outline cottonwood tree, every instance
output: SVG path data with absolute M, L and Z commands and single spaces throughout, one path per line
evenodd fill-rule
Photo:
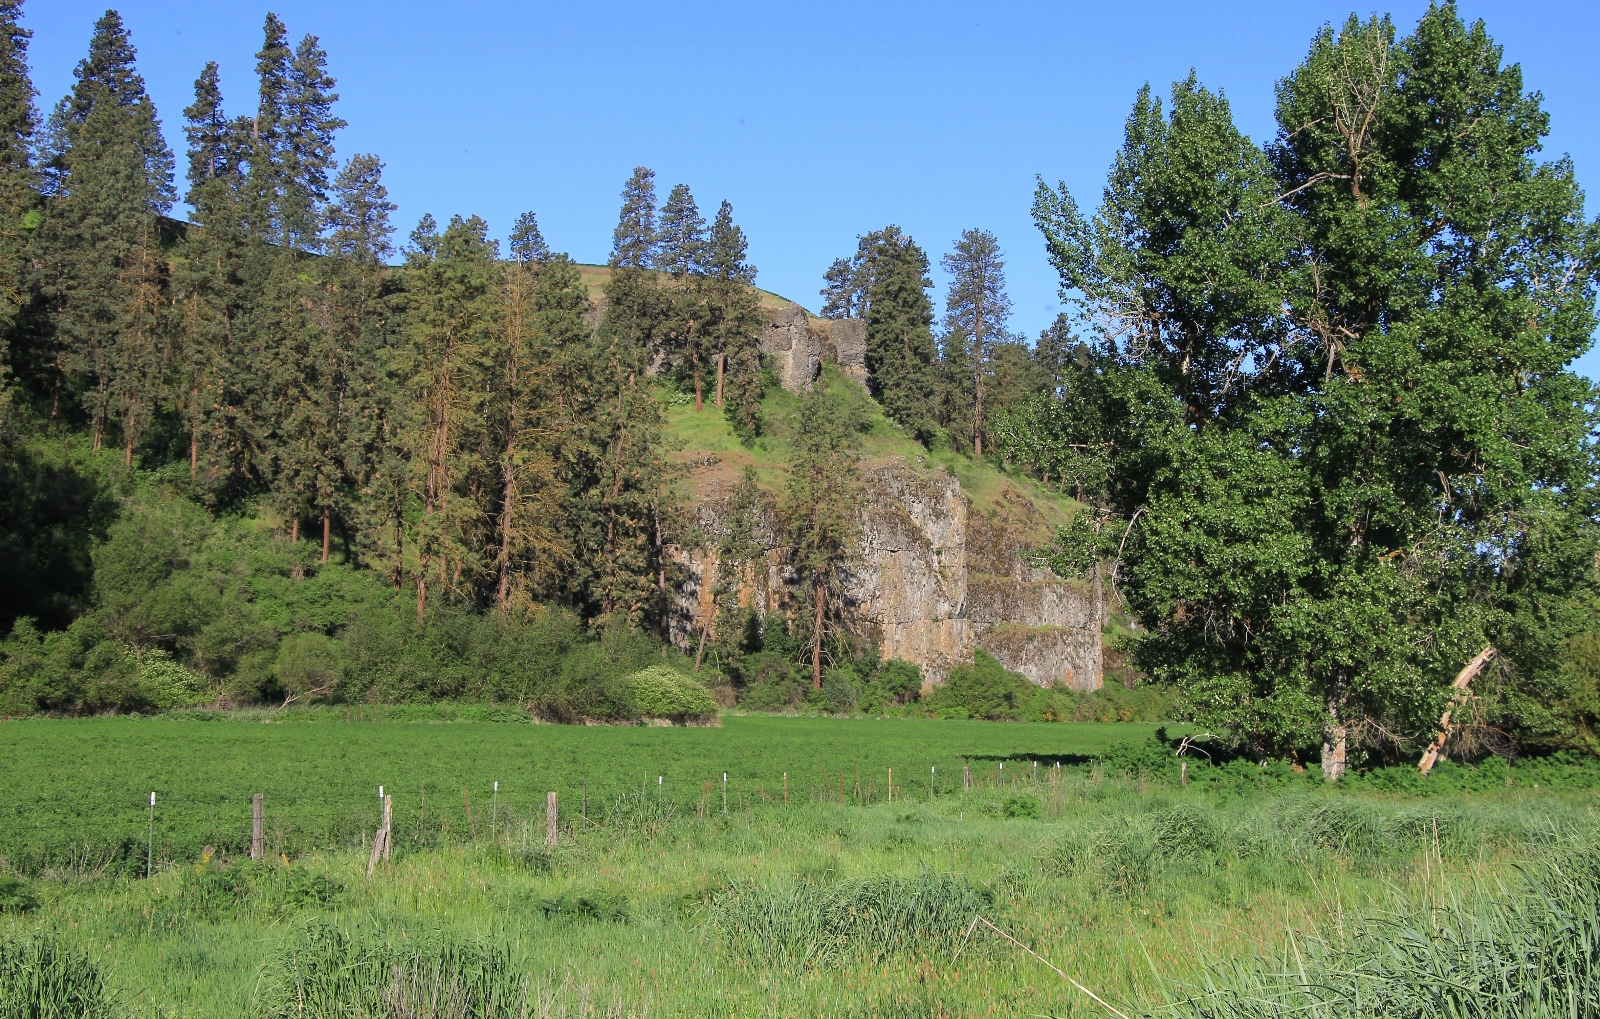
M 960 381 L 962 393 L 971 409 L 973 454 L 982 457 L 984 450 L 984 389 L 991 345 L 1006 341 L 1011 304 L 1005 289 L 1004 263 L 996 236 L 989 231 L 970 229 L 964 231 L 951 252 L 942 257 L 941 264 L 951 278 L 946 305 L 946 328 L 968 370 Z
M 1279 140 L 1264 154 L 1234 129 L 1225 103 L 1190 80 L 1174 87 L 1171 115 L 1141 92 L 1097 217 L 1083 220 L 1065 190 L 1040 186 L 1034 211 L 1065 289 L 1081 292 L 1096 331 L 1095 382 L 1106 472 L 1105 515 L 1082 514 L 1064 537 L 1057 567 L 1073 573 L 1107 561 L 1146 632 L 1133 644 L 1137 664 L 1183 690 L 1190 715 L 1267 757 L 1319 746 L 1325 777 L 1338 780 L 1355 754 L 1411 748 L 1438 716 L 1455 673 L 1487 644 L 1508 664 L 1477 688 L 1476 721 L 1536 738 L 1552 730 L 1561 651 L 1593 586 L 1596 499 L 1591 388 L 1567 367 L 1589 344 L 1595 323 L 1596 225 L 1586 222 L 1569 163 L 1534 161 L 1548 119 L 1484 31 L 1445 6 L 1429 9 L 1412 36 L 1397 43 L 1382 18 L 1319 33 L 1305 62 L 1279 86 Z

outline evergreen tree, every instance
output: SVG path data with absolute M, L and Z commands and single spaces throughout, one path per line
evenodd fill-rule
M 970 229 L 963 232 L 953 251 L 942 258 L 942 266 L 952 276 L 947 301 L 946 327 L 954 343 L 963 348 L 961 358 L 967 369 L 961 388 L 964 396 L 970 396 L 971 420 L 971 438 L 974 455 L 982 457 L 984 448 L 984 378 L 989 369 L 990 345 L 1005 341 L 1011 303 L 1005 292 L 1004 264 L 996 237 L 988 231 Z
M 703 380 L 711 359 L 712 345 L 708 332 L 705 279 L 707 246 L 705 222 L 687 185 L 679 184 L 672 189 L 662 210 L 653 265 L 669 275 L 662 302 L 663 318 L 658 336 L 662 351 L 674 373 L 692 383 L 696 412 L 703 410 Z
M 497 374 L 488 414 L 498 459 L 500 494 L 498 507 L 495 600 L 499 606 L 528 605 L 540 590 L 550 590 L 560 568 L 572 559 L 559 521 L 564 494 L 556 456 L 570 422 L 559 412 L 555 374 L 563 351 L 583 345 L 588 335 L 582 316 L 588 308 L 588 294 L 573 263 L 564 255 L 551 255 L 540 236 L 533 213 L 523 213 L 512 233 L 513 260 L 502 272 L 499 314 L 491 360 Z
M 27 63 L 27 47 L 32 33 L 20 26 L 22 0 L 0 0 L 0 429 L 3 429 L 11 375 L 14 370 L 13 333 L 19 314 L 29 299 L 30 282 L 26 257 L 27 237 L 38 225 L 40 195 L 31 156 L 36 125 L 35 96 Z
M 57 109 L 57 126 L 65 148 L 54 158 L 66 182 L 45 222 L 50 295 L 54 300 L 63 367 L 83 380 L 95 447 L 99 448 L 108 424 L 120 425 L 127 463 L 164 397 L 167 325 L 163 318 L 166 262 L 159 251 L 158 219 L 173 203 L 173 159 L 161 135 L 155 109 L 134 66 L 135 51 L 117 13 L 108 11 L 97 23 L 88 56 L 75 68 L 75 88 Z
M 436 578 L 441 590 L 461 592 L 464 578 L 470 584 L 482 566 L 478 551 L 487 545 L 483 499 L 487 496 L 483 413 L 489 370 L 487 358 L 494 321 L 493 301 L 496 252 L 481 218 L 456 218 L 440 233 L 431 217 L 425 217 L 413 233 L 407 255 L 409 330 L 396 367 L 407 408 L 404 443 L 410 458 L 409 493 L 422 510 L 415 522 L 405 519 L 406 543 L 401 551 L 404 571 L 416 585 L 416 610 L 419 623 L 425 618 L 428 584 Z
M 870 267 L 867 314 L 866 355 L 872 392 L 884 406 L 886 414 L 926 444 L 934 433 L 933 412 L 937 389 L 937 348 L 932 334 L 933 308 L 926 291 L 933 285 L 928 277 L 929 261 L 922 249 L 896 227 L 890 226 L 881 231 L 864 264 Z
M 824 274 L 824 287 L 820 293 L 824 297 L 823 318 L 868 318 L 873 278 L 878 255 L 886 246 L 900 236 L 899 227 L 892 226 L 858 236 L 857 252 L 849 258 L 836 259 Z
M 760 332 L 763 323 L 758 295 L 753 285 L 757 270 L 746 262 L 747 244 L 743 230 L 733 223 L 731 203 L 723 201 L 712 226 L 707 247 L 705 284 L 708 316 L 706 330 L 715 352 L 717 370 L 715 401 L 724 411 L 736 433 L 746 442 L 752 442 L 759 431 L 762 378 L 760 358 Z
M 517 220 L 510 235 L 510 247 L 515 258 L 523 263 L 541 263 L 551 258 L 551 252 L 540 231 L 535 214 L 530 211 L 521 214 Z
M 334 79 L 326 73 L 326 55 L 315 36 L 305 35 L 296 48 L 290 71 L 287 115 L 282 124 L 281 174 L 278 219 L 282 227 L 285 246 L 319 251 L 322 207 L 327 197 L 330 175 L 337 167 L 333 138 L 334 132 L 348 125 L 331 113 L 337 98 Z
M 795 436 L 796 447 L 782 510 L 788 533 L 791 565 L 803 586 L 813 689 L 820 690 L 826 638 L 846 623 L 845 572 L 859 544 L 861 482 L 859 465 L 861 434 L 868 421 L 858 391 L 835 392 L 820 386 L 802 396 L 800 418 L 806 425 Z
M 616 268 L 647 269 L 652 267 L 657 241 L 654 171 L 642 166 L 636 168 L 624 187 L 622 210 L 613 237 L 613 247 L 608 264 Z
M 718 541 L 709 603 L 702 618 L 696 654 L 696 671 L 700 671 L 708 645 L 713 642 L 735 652 L 745 629 L 738 595 L 743 586 L 754 584 L 754 574 L 766 551 L 760 537 L 771 501 L 760 487 L 754 466 L 746 464 L 730 495 L 723 515 L 724 529 Z

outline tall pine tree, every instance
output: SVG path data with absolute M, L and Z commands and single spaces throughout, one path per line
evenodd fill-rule
M 705 291 L 708 320 L 705 327 L 716 358 L 715 403 L 722 407 L 735 432 L 746 442 L 752 442 L 760 429 L 760 402 L 763 394 L 759 344 L 762 325 L 759 298 L 753 285 L 757 270 L 747 262 L 747 243 L 743 230 L 733 223 L 731 203 L 723 201 L 711 228 L 707 246 Z
M 1011 308 L 1005 289 L 1004 264 L 996 237 L 989 231 L 970 229 L 964 231 L 952 250 L 940 260 L 951 279 L 947 300 L 946 327 L 966 369 L 957 380 L 963 400 L 971 409 L 971 437 L 974 456 L 984 454 L 984 386 L 992 344 L 1004 342 Z
M 931 441 L 936 427 L 933 418 L 937 389 L 937 347 L 932 333 L 933 307 L 926 290 L 931 287 L 928 258 L 919 246 L 896 226 L 890 226 L 881 231 L 863 262 L 870 274 L 866 323 L 866 356 L 872 392 L 884 406 L 886 414 L 926 444 Z

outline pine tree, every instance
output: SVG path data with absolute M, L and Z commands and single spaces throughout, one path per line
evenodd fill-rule
M 886 414 L 926 444 L 934 433 L 933 412 L 937 390 L 937 348 L 932 334 L 933 308 L 926 291 L 933 285 L 928 277 L 929 261 L 920 246 L 892 225 L 880 232 L 863 264 L 871 268 L 867 311 L 866 352 L 872 392 L 884 406 Z
M 531 211 L 520 214 L 510 235 L 510 247 L 516 259 L 524 263 L 543 263 L 551 257 L 551 252 L 540 231 L 535 214 Z
M 680 183 L 672 189 L 662 210 L 653 266 L 669 276 L 663 295 L 663 317 L 658 335 L 661 349 L 675 374 L 693 384 L 696 412 L 703 410 L 703 378 L 710 359 L 711 345 L 706 329 L 707 319 L 705 279 L 707 244 L 705 224 L 688 186 Z
M 45 222 L 50 295 L 55 299 L 57 330 L 64 340 L 61 363 L 89 386 L 84 396 L 97 449 L 110 422 L 121 426 L 127 463 L 165 393 L 167 326 L 163 316 L 166 261 L 159 250 L 158 219 L 173 202 L 173 158 L 162 137 L 155 109 L 134 66 L 135 52 L 119 17 L 110 11 L 97 22 L 88 56 L 74 69 L 77 82 L 56 113 L 57 130 L 65 148 L 54 157 L 65 182 Z
M 642 166 L 635 168 L 622 193 L 623 204 L 618 224 L 614 231 L 613 247 L 608 264 L 616 268 L 647 269 L 652 267 L 657 241 L 654 171 Z
M 20 26 L 22 0 L 0 0 L 0 426 L 3 426 L 13 362 L 12 332 L 30 289 L 26 252 L 28 236 L 38 225 L 40 195 L 32 161 L 32 149 L 37 121 L 33 89 L 27 63 L 27 47 L 32 33 Z
M 408 407 L 405 444 L 409 451 L 411 496 L 421 504 L 422 516 L 412 525 L 404 555 L 405 568 L 415 584 L 418 623 L 424 619 L 429 583 L 436 578 L 441 589 L 462 591 L 482 567 L 478 553 L 487 544 L 484 482 L 488 473 L 484 459 L 483 410 L 489 371 L 487 357 L 494 321 L 495 249 L 482 219 L 457 217 L 440 234 L 430 216 L 419 224 L 407 254 L 409 331 L 396 368 Z
M 560 412 L 556 374 L 563 352 L 583 345 L 588 333 L 582 316 L 588 309 L 588 295 L 574 264 L 564 255 L 551 255 L 538 236 L 531 212 L 521 218 L 512 238 L 516 257 L 503 271 L 492 361 L 497 374 L 489 415 L 498 460 L 500 499 L 498 508 L 495 598 L 500 607 L 530 603 L 536 592 L 547 590 L 571 556 L 560 521 L 564 492 L 555 453 L 562 445 L 570 423 Z
M 747 243 L 742 229 L 733 223 L 731 203 L 723 201 L 711 229 L 706 253 L 706 282 L 708 319 L 706 329 L 716 354 L 716 405 L 722 406 L 736 433 L 746 442 L 752 442 L 759 431 L 762 382 L 759 339 L 762 322 L 759 299 L 753 284 L 757 270 L 746 262 Z
M 878 256 L 885 246 L 900 236 L 899 227 L 891 226 L 859 236 L 857 252 L 852 257 L 836 259 L 824 274 L 824 287 L 820 293 L 824 297 L 823 318 L 867 318 L 872 284 Z
M 988 231 L 971 229 L 963 231 L 952 252 L 943 257 L 942 265 L 951 278 L 947 302 L 946 326 L 951 336 L 962 342 L 970 387 L 962 387 L 970 397 L 973 453 L 981 458 L 984 450 L 984 380 L 989 368 L 989 345 L 1004 341 L 1011 308 L 1005 289 L 1004 264 L 996 237 Z
M 315 36 L 306 35 L 296 48 L 290 69 L 287 117 L 283 121 L 279 218 L 286 246 L 312 251 L 319 250 L 322 207 L 326 200 L 330 175 L 337 167 L 332 136 L 347 123 L 331 113 L 338 96 L 333 90 L 336 81 L 326 73 L 326 55 Z
M 771 500 L 760 487 L 754 466 L 746 464 L 729 497 L 723 516 L 723 532 L 718 540 L 709 604 L 702 619 L 696 655 L 696 672 L 700 671 L 708 645 L 713 643 L 734 650 L 742 633 L 739 593 L 743 587 L 754 582 L 754 573 L 766 551 L 761 535 Z
M 843 624 L 846 606 L 844 599 L 845 572 L 858 546 L 860 522 L 859 509 L 861 482 L 859 467 L 860 435 L 867 421 L 858 391 L 833 392 L 821 387 L 802 395 L 800 419 L 807 425 L 798 431 L 782 513 L 788 531 L 790 562 L 802 584 L 806 602 L 813 687 L 820 690 L 825 641 L 830 629 Z

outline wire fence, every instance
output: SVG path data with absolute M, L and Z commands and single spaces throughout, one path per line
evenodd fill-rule
M 393 846 L 413 850 L 498 839 L 528 840 L 530 826 L 544 827 L 547 792 L 557 793 L 560 828 L 567 832 L 605 826 L 623 833 L 653 829 L 668 822 L 819 803 L 860 806 L 933 800 L 988 789 L 1016 792 L 1060 782 L 1064 773 L 1058 760 L 966 763 L 954 768 L 931 765 L 863 770 L 858 766 L 776 773 L 776 780 L 726 772 L 694 777 L 672 776 L 663 771 L 640 770 L 637 781 L 622 779 L 614 772 L 520 789 L 495 780 L 468 785 L 420 783 L 410 787 L 384 786 L 313 797 L 265 790 L 264 848 L 273 858 L 367 847 L 381 822 L 383 794 L 393 798 Z M 224 792 L 180 789 L 158 793 L 153 811 L 146 797 L 109 803 L 37 799 L 0 815 L 0 856 L 18 872 L 133 875 L 211 854 L 225 858 L 249 856 L 252 839 L 252 797 L 262 788 Z

